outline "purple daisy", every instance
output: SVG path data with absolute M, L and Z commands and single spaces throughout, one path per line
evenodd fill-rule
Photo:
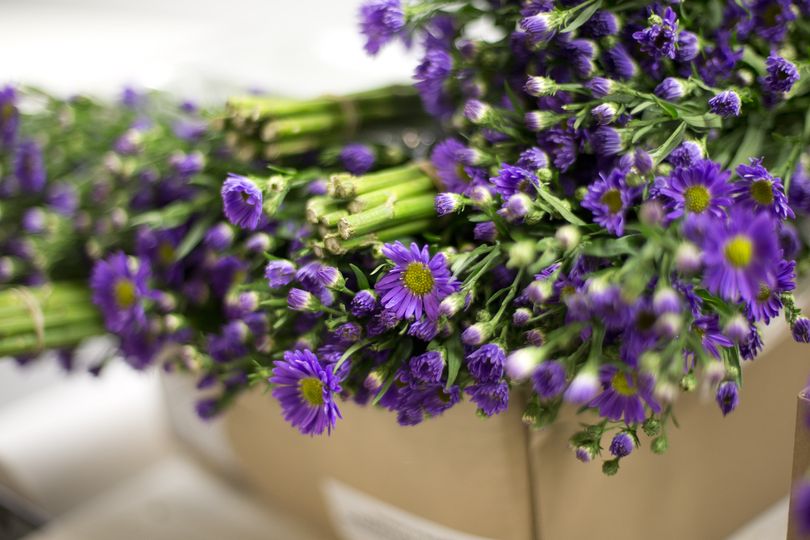
M 478 409 L 486 416 L 492 416 L 500 413 L 504 411 L 508 408 L 509 394 L 509 387 L 506 381 L 498 381 L 498 382 L 475 384 L 466 388 L 465 392 L 470 396 L 470 400 L 477 405 Z
M 533 387 L 540 398 L 545 399 L 552 399 L 558 397 L 565 390 L 566 384 L 566 371 L 562 364 L 553 360 L 541 362 L 534 371 L 531 376 Z
M 727 381 L 720 384 L 717 390 L 716 396 L 716 400 L 724 416 L 735 410 L 739 403 L 739 393 L 737 384 L 732 381 Z
M 365 50 L 372 55 L 376 55 L 382 47 L 391 41 L 405 29 L 405 20 L 404 13 L 399 0 L 371 0 L 363 4 L 360 9 L 360 23 L 361 33 L 366 37 Z
M 731 172 L 722 170 L 720 164 L 709 160 L 700 160 L 687 167 L 679 167 L 675 169 L 660 188 L 658 193 L 666 199 L 668 214 L 668 219 L 675 219 L 687 213 L 699 215 L 708 214 L 721 219 L 725 214 L 724 207 L 731 205 L 731 186 L 728 182 Z
M 613 438 L 609 447 L 611 454 L 617 458 L 621 458 L 630 455 L 635 447 L 635 444 L 631 436 L 626 432 L 618 432 Z
M 528 170 L 520 167 L 507 164 L 502 164 L 500 169 L 498 175 L 489 180 L 495 185 L 496 190 L 505 200 L 518 193 L 533 193 L 534 189 L 539 186 L 539 182 L 536 176 Z
M 800 78 L 798 70 L 794 64 L 773 53 L 768 58 L 766 63 L 768 76 L 763 79 L 764 86 L 767 91 L 775 93 L 789 92 L 793 86 Z
M 17 107 L 17 96 L 15 88 L 11 86 L 0 87 L 0 148 L 10 148 L 13 144 L 17 136 L 19 121 L 19 111 Z
M 265 277 L 268 281 L 269 287 L 273 289 L 283 287 L 291 283 L 296 274 L 295 266 L 290 261 L 279 259 L 270 261 L 265 268 Z
M 445 188 L 449 191 L 463 194 L 468 189 L 473 178 L 471 166 L 476 160 L 476 155 L 475 151 L 467 147 L 457 139 L 450 138 L 444 140 L 436 145 L 431 153 L 431 161 L 436 170 L 438 176 Z
M 442 299 L 458 289 L 459 285 L 448 269 L 446 257 L 441 253 L 435 255 L 431 258 L 426 244 L 421 249 L 413 242 L 408 250 L 400 241 L 390 244 L 385 244 L 382 250 L 383 254 L 396 265 L 375 285 L 375 290 L 380 294 L 382 306 L 395 312 L 399 318 L 421 318 L 423 313 L 431 320 L 438 318 L 438 306 Z
M 719 323 L 719 318 L 716 314 L 709 316 L 701 316 L 696 318 L 692 328 L 694 333 L 700 337 L 703 348 L 714 357 L 718 359 L 722 356 L 718 347 L 733 347 L 734 343 L 729 338 L 724 335 Z
M 253 230 L 257 228 L 262 216 L 262 206 L 263 196 L 261 191 L 252 180 L 246 177 L 230 173 L 222 187 L 221 193 L 225 215 L 231 223 L 244 229 Z
M 301 433 L 309 435 L 321 434 L 326 430 L 329 434 L 341 415 L 333 396 L 341 391 L 340 384 L 331 370 L 323 367 L 314 353 L 306 349 L 284 352 L 283 359 L 275 362 L 272 376 L 268 381 L 274 385 L 272 395 L 280 402 L 285 420 L 298 429 Z
M 599 179 L 589 186 L 588 191 L 581 205 L 593 213 L 595 222 L 617 236 L 622 236 L 624 229 L 625 212 L 632 206 L 641 189 L 628 186 L 625 180 L 625 173 L 619 169 L 614 169 L 606 176 L 601 173 Z
M 780 178 L 774 178 L 762 164 L 762 158 L 750 158 L 750 165 L 740 164 L 736 170 L 741 179 L 734 183 L 732 193 L 736 198 L 737 202 L 745 207 L 755 211 L 766 211 L 779 220 L 794 219 L 795 215 L 790 207 Z
M 22 141 L 16 151 L 14 162 L 14 173 L 23 191 L 31 193 L 36 193 L 40 192 L 44 189 L 46 181 L 46 172 L 41 148 L 38 143 L 32 140 Z
M 796 262 L 782 259 L 777 263 L 775 272 L 766 281 L 760 282 L 758 291 L 755 299 L 747 302 L 745 313 L 752 321 L 763 321 L 767 324 L 774 318 L 778 316 L 783 306 L 781 298 L 782 293 L 795 289 L 796 281 L 795 268 Z
M 486 383 L 498 381 L 503 376 L 506 357 L 504 350 L 498 345 L 490 343 L 482 346 L 470 354 L 466 356 L 467 369 L 476 381 L 480 383 Z
M 600 415 L 611 420 L 617 421 L 623 418 L 626 423 L 630 424 L 643 422 L 646 416 L 645 404 L 655 413 L 660 412 L 660 406 L 653 397 L 654 379 L 648 374 L 626 373 L 611 365 L 605 365 L 600 370 L 600 379 L 602 383 L 603 392 L 590 402 L 589 407 L 598 407 Z
M 678 35 L 677 30 L 678 25 L 677 21 L 677 17 L 674 11 L 668 7 L 665 11 L 663 17 L 659 16 L 650 17 L 657 19 L 656 23 L 644 29 L 633 33 L 632 36 L 639 44 L 640 50 L 656 59 L 666 57 L 674 59 L 676 54 L 676 43 Z
M 716 95 L 708 101 L 711 112 L 716 114 L 725 118 L 733 116 L 739 116 L 741 112 L 741 101 L 739 96 L 734 90 L 726 90 Z
M 129 257 L 121 251 L 95 263 L 90 280 L 93 302 L 101 311 L 105 321 L 105 326 L 112 332 L 124 332 L 128 327 L 141 328 L 146 325 L 146 315 L 143 300 L 151 297 L 148 282 L 151 274 L 149 265 L 142 261 Z
M 755 214 L 748 210 L 736 207 L 731 210 L 728 219 L 713 220 L 710 224 L 710 234 L 706 234 L 703 239 L 704 283 L 709 290 L 731 301 L 737 301 L 741 298 L 747 301 L 755 301 L 759 292 L 761 283 L 768 283 L 776 263 L 780 260 L 777 234 L 770 216 L 764 213 Z

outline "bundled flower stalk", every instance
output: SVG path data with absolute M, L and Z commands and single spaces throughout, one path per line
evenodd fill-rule
M 125 231 L 97 245 L 90 285 L 106 329 L 120 337 L 123 354 L 138 368 L 154 363 L 195 372 L 208 393 L 197 409 L 204 418 L 217 414 L 245 387 L 269 385 L 287 420 L 306 435 L 329 433 L 339 423 L 341 399 L 388 408 L 402 425 L 415 425 L 469 399 L 484 418 L 521 406 L 525 423 L 538 428 L 550 425 L 566 403 L 581 412 L 584 427 L 570 438 L 576 458 L 586 462 L 600 458 L 608 475 L 646 439 L 654 453 L 665 452 L 678 394 L 700 389 L 713 395 L 724 416 L 739 405 L 743 367 L 762 351 L 761 326 L 783 315 L 797 341 L 810 342 L 810 325 L 791 295 L 807 251 L 799 230 L 810 209 L 810 180 L 805 162 L 810 137 L 808 55 L 810 5 L 796 1 L 662 3 L 529 0 L 480 2 L 371 0 L 361 8 L 361 26 L 370 54 L 396 39 L 425 51 L 413 77 L 423 106 L 447 132 L 424 161 L 410 126 L 412 95 L 395 90 L 299 103 L 251 97 L 231 100 L 226 118 L 209 130 L 206 167 L 195 170 L 178 194 L 127 215 Z M 391 123 L 405 145 L 394 150 L 372 143 L 342 145 L 360 121 Z M 273 161 L 270 174 L 253 168 L 262 157 Z M 122 181 L 123 197 L 139 195 L 139 187 Z M 135 159 L 128 176 L 146 166 Z M 42 326 L 23 326 L 29 337 Z M 22 144 L 3 147 L 25 154 Z M 212 209 L 221 205 L 227 224 Z

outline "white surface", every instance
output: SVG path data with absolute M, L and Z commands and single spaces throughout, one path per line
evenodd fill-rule
M 771 540 L 784 539 L 787 534 L 787 525 L 788 517 L 789 499 L 785 498 L 763 513 L 755 518 L 744 527 L 730 536 L 727 540 Z
M 319 540 L 310 531 L 280 515 L 270 513 L 248 497 L 209 473 L 193 462 L 181 456 L 176 456 L 164 460 L 145 470 L 141 474 L 68 514 L 42 531 L 28 536 L 25 540 L 176 540 L 183 539 L 206 540 Z

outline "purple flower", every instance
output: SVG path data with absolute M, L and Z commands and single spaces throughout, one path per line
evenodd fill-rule
M 696 318 L 693 324 L 693 331 L 700 337 L 703 348 L 714 357 L 719 359 L 722 355 L 717 347 L 733 347 L 734 343 L 723 334 L 719 324 L 719 317 L 716 315 L 702 316 Z
M 77 190 L 72 184 L 64 183 L 55 183 L 49 189 L 47 200 L 49 207 L 59 214 L 66 216 L 72 216 L 78 207 L 79 202 Z
M 591 91 L 592 96 L 596 99 L 600 99 L 612 93 L 614 83 L 609 79 L 598 77 L 593 78 L 584 85 Z
M 544 151 L 536 147 L 530 147 L 521 153 L 516 164 L 519 167 L 531 171 L 536 171 L 542 169 L 547 168 L 549 164 L 548 156 Z
M 453 106 L 444 89 L 445 82 L 452 73 L 453 61 L 449 53 L 442 48 L 433 47 L 427 49 L 422 61 L 416 68 L 414 73 L 415 87 L 419 91 L 425 110 L 434 116 L 443 117 L 453 112 Z
M 369 54 L 376 55 L 382 47 L 391 41 L 405 29 L 405 20 L 404 13 L 399 0 L 371 0 L 363 4 L 360 9 L 360 24 L 361 32 L 366 38 L 365 49 Z
M 408 335 L 415 337 L 423 341 L 428 342 L 435 338 L 439 330 L 438 324 L 434 321 L 424 318 L 419 321 L 413 323 L 409 326 Z
M 430 384 L 440 382 L 444 368 L 445 362 L 442 354 L 437 351 L 429 351 L 410 359 L 409 364 L 409 373 L 411 378 L 420 383 Z
M 678 62 L 688 62 L 696 58 L 700 50 L 698 36 L 692 32 L 686 31 L 681 31 L 678 36 L 676 53 L 675 58 Z
M 726 90 L 716 95 L 708 101 L 711 112 L 723 117 L 726 118 L 733 116 L 739 116 L 741 112 L 741 101 L 739 96 L 734 90 Z
M 616 34 L 619 26 L 617 18 L 612 12 L 605 10 L 599 10 L 593 14 L 589 20 L 580 28 L 580 36 L 596 39 Z
M 803 343 L 810 343 L 810 320 L 804 317 L 799 317 L 792 326 L 792 335 L 795 341 Z
M 724 416 L 725 416 L 734 410 L 738 405 L 739 401 L 738 388 L 736 383 L 731 381 L 727 381 L 720 384 L 717 390 L 716 396 L 716 400 Z
M 663 17 L 656 16 L 650 17 L 657 19 L 657 22 L 646 28 L 633 33 L 632 36 L 639 44 L 641 51 L 657 59 L 662 57 L 675 58 L 676 52 L 677 28 L 677 17 L 674 11 L 668 7 L 665 11 Z
M 789 206 L 780 178 L 773 177 L 766 168 L 762 166 L 762 158 L 750 158 L 750 165 L 740 164 L 736 170 L 741 179 L 734 183 L 732 193 L 736 198 L 737 203 L 755 212 L 766 211 L 779 220 L 791 219 L 795 218 L 794 212 Z
M 376 307 L 377 303 L 377 297 L 373 290 L 362 290 L 356 293 L 351 302 L 350 307 L 351 314 L 357 317 L 363 317 L 372 313 Z
M 774 93 L 789 92 L 793 86 L 800 78 L 799 73 L 795 65 L 783 58 L 773 53 L 768 58 L 766 63 L 768 76 L 763 79 L 765 89 Z
M 21 142 L 16 151 L 14 162 L 14 173 L 21 189 L 26 192 L 31 193 L 36 193 L 40 192 L 44 189 L 46 181 L 46 172 L 40 145 L 36 142 L 32 140 L 26 140 Z
M 589 403 L 599 393 L 599 378 L 595 372 L 586 366 L 573 379 L 564 394 L 565 401 L 570 403 L 581 404 Z
M 289 309 L 296 311 L 315 311 L 319 306 L 318 300 L 308 291 L 297 288 L 291 288 L 288 294 L 287 301 Z
M 21 223 L 24 230 L 33 234 L 37 234 L 44 231 L 46 224 L 46 213 L 39 207 L 31 207 L 24 212 L 22 218 Z
M 626 184 L 624 172 L 618 169 L 614 169 L 606 176 L 600 173 L 600 178 L 589 186 L 587 194 L 581 204 L 593 213 L 595 222 L 617 236 L 622 236 L 624 229 L 625 213 L 633 204 L 639 193 L 640 189 L 631 187 Z
M 606 125 L 611 123 L 615 120 L 617 112 L 616 106 L 611 103 L 604 103 L 591 108 L 591 114 L 598 125 Z
M 0 89 L 0 149 L 7 149 L 11 147 L 16 139 L 19 123 L 19 111 L 17 107 L 17 99 L 16 90 L 11 86 L 5 86 Z
M 728 182 L 730 171 L 724 171 L 719 164 L 710 160 L 700 160 L 689 167 L 677 167 L 665 181 L 659 192 L 666 200 L 669 219 L 675 219 L 687 213 L 700 215 L 705 214 L 720 218 L 725 215 L 724 207 L 731 205 L 731 187 Z
M 627 80 L 632 78 L 636 75 L 637 69 L 635 62 L 621 43 L 618 43 L 605 51 L 602 58 L 606 71 L 611 77 L 622 80 Z
M 709 290 L 732 302 L 740 300 L 754 301 L 757 297 L 762 282 L 768 283 L 776 263 L 779 259 L 778 239 L 770 217 L 766 213 L 754 214 L 750 211 L 734 207 L 730 213 L 728 219 L 712 220 L 710 230 L 703 240 L 705 270 L 703 280 Z
M 396 265 L 376 284 L 375 289 L 380 296 L 383 307 L 393 310 L 400 318 L 421 318 L 424 312 L 430 320 L 435 320 L 438 316 L 438 306 L 442 299 L 459 288 L 458 283 L 449 272 L 446 257 L 440 253 L 430 258 L 427 245 L 421 249 L 413 242 L 408 250 L 400 241 L 390 244 L 385 244 L 381 252 Z
M 552 38 L 556 30 L 551 13 L 541 12 L 524 18 L 519 21 L 519 26 L 528 36 L 532 44 L 538 44 L 547 41 Z
M 476 404 L 478 408 L 484 415 L 489 417 L 502 412 L 508 408 L 509 394 L 509 385 L 504 381 L 488 383 L 476 384 L 466 387 L 465 391 L 470 397 L 471 401 Z
M 285 420 L 298 429 L 301 433 L 309 435 L 321 434 L 326 430 L 329 434 L 341 415 L 333 396 L 342 390 L 331 370 L 322 366 L 316 356 L 309 350 L 285 351 L 282 360 L 275 362 L 272 376 L 268 381 L 274 385 L 272 395 L 280 402 Z
M 123 332 L 131 328 L 143 328 L 146 323 L 146 314 L 143 301 L 149 298 L 151 293 L 148 287 L 148 281 L 151 275 L 149 265 L 142 261 L 129 257 L 122 252 L 117 252 L 105 259 L 99 260 L 93 268 L 90 280 L 93 302 L 101 311 L 105 321 L 105 325 L 111 332 Z
M 564 367 L 558 361 L 550 360 L 539 364 L 531 376 L 533 387 L 538 396 L 543 399 L 552 399 L 558 397 L 565 390 L 566 382 L 566 372 Z
M 627 432 L 619 432 L 612 439 L 609 449 L 612 455 L 618 458 L 626 457 L 631 454 L 635 446 L 633 439 Z
M 449 192 L 444 193 L 439 193 L 435 199 L 435 209 L 438 216 L 443 216 L 460 211 L 463 207 L 463 200 L 461 196 L 455 193 Z
M 267 263 L 265 270 L 265 277 L 268 281 L 269 287 L 273 289 L 283 287 L 291 283 L 296 273 L 295 267 L 290 261 L 284 260 L 273 260 Z
M 494 243 L 498 235 L 497 228 L 494 222 L 490 221 L 482 222 L 475 225 L 473 233 L 474 239 L 480 242 L 490 243 Z
M 216 251 L 223 251 L 230 247 L 234 238 L 234 233 L 230 226 L 225 223 L 220 223 L 208 229 L 204 241 L 206 246 Z
M 533 193 L 535 189 L 539 186 L 539 182 L 536 176 L 531 172 L 520 167 L 506 164 L 502 164 L 497 176 L 489 179 L 495 186 L 496 190 L 505 200 L 518 193 Z
M 506 358 L 504 350 L 498 345 L 490 343 L 482 346 L 473 352 L 467 355 L 466 359 L 468 371 L 478 383 L 486 383 L 498 381 L 503 375 Z
M 369 171 L 374 166 L 375 160 L 375 156 L 373 151 L 369 146 L 362 144 L 351 144 L 344 146 L 340 153 L 340 158 L 344 168 L 350 173 L 354 175 L 362 175 Z
M 231 223 L 244 229 L 252 230 L 256 229 L 262 217 L 262 204 L 263 198 L 261 190 L 253 181 L 246 177 L 230 173 L 222 187 L 221 193 L 225 215 Z
M 685 86 L 681 80 L 673 77 L 667 77 L 655 87 L 654 94 L 658 97 L 667 101 L 676 102 L 680 100 L 685 94 L 686 89 Z
M 591 136 L 591 145 L 595 153 L 601 157 L 609 157 L 620 153 L 624 149 L 624 144 L 621 135 L 615 128 L 607 126 L 602 126 L 594 130 Z
M 699 144 L 694 141 L 686 141 L 682 143 L 674 150 L 670 154 L 667 158 L 667 161 L 675 167 L 688 167 L 700 160 L 703 156 L 703 152 Z
M 452 192 L 463 193 L 469 188 L 471 177 L 467 170 L 473 163 L 476 157 L 475 152 L 456 139 L 450 138 L 442 141 L 435 146 L 431 155 L 431 161 L 437 172 L 439 178 L 446 189 Z
M 654 380 L 650 375 L 633 372 L 624 372 L 611 365 L 606 365 L 601 368 L 599 377 L 602 384 L 603 392 L 589 403 L 589 407 L 598 407 L 600 415 L 611 420 L 617 421 L 623 418 L 626 423 L 630 424 L 643 422 L 646 416 L 645 404 L 654 412 L 660 412 L 660 407 L 653 397 Z

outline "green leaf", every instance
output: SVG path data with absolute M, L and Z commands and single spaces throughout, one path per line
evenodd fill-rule
M 207 220 L 201 220 L 196 223 L 186 235 L 175 251 L 174 258 L 175 261 L 179 261 L 191 252 L 199 243 L 214 220 L 212 218 Z
M 352 263 L 348 263 L 355 276 L 359 289 L 369 289 L 370 287 L 368 280 L 362 270 Z
M 687 125 L 684 121 L 679 126 L 662 145 L 652 152 L 651 156 L 656 165 L 660 164 L 682 141 L 684 137 Z
M 613 257 L 621 255 L 633 255 L 638 253 L 639 248 L 634 239 L 640 235 L 630 235 L 622 237 L 606 239 L 602 241 L 594 241 L 584 246 L 583 250 L 585 254 L 600 257 Z
M 733 168 L 742 163 L 747 161 L 747 158 L 755 156 L 759 153 L 765 134 L 769 130 L 765 129 L 761 122 L 757 121 L 752 121 L 746 130 L 745 135 L 736 152 L 728 168 Z
M 446 344 L 446 355 L 448 375 L 447 376 L 447 382 L 445 388 L 448 389 L 453 385 L 459 373 L 463 357 L 463 349 L 459 339 L 457 336 L 450 339 Z
M 572 224 L 583 226 L 587 224 L 579 218 L 565 205 L 563 201 L 552 194 L 545 188 L 541 186 L 537 191 L 538 195 L 547 203 L 553 207 L 556 212 L 567 221 Z
M 722 117 L 712 113 L 707 113 L 702 115 L 685 115 L 680 117 L 685 123 L 692 127 L 697 128 L 709 129 L 710 128 L 722 128 Z
M 560 32 L 563 33 L 568 33 L 575 30 L 587 22 L 602 5 L 602 1 L 598 0 L 586 8 L 575 18 L 570 22 L 566 24 Z

